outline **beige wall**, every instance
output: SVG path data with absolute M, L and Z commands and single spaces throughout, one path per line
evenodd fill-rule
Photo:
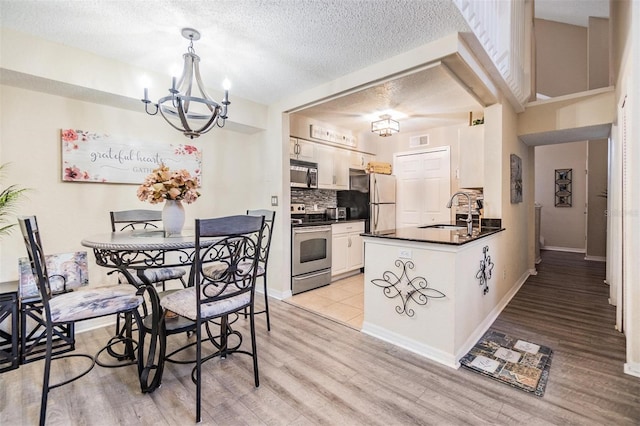
M 535 19 L 536 61 L 536 88 L 537 92 L 547 96 L 554 97 L 587 90 L 588 86 L 587 79 L 587 28 L 539 19 Z
M 145 141 L 179 142 L 187 140 L 183 135 L 169 127 L 160 116 L 149 117 L 143 112 L 134 112 L 1 85 L 0 107 L 3 112 L 0 118 L 0 150 L 2 162 L 12 163 L 2 184 L 16 183 L 32 189 L 17 213 L 21 215 L 35 214 L 38 218 L 46 251 L 51 253 L 83 250 L 80 241 L 88 235 L 110 231 L 109 211 L 139 208 L 161 209 L 162 205 L 153 205 L 139 201 L 136 196 L 137 185 L 61 182 L 61 161 L 60 128 L 72 128 L 112 134 L 121 134 Z M 208 217 L 232 214 L 243 214 L 247 208 L 269 208 L 269 195 L 260 191 L 250 190 L 261 186 L 261 135 L 244 135 L 222 129 L 216 129 L 193 143 L 203 150 L 202 195 L 195 203 L 185 206 L 188 227 L 195 217 Z M 0 250 L 0 281 L 17 279 L 17 258 L 27 255 L 17 228 L 11 236 L 3 238 Z M 105 273 L 91 261 L 90 278 L 93 283 Z
M 610 38 L 609 19 L 603 18 L 590 17 L 588 29 L 588 89 L 593 89 L 610 86 L 610 51 L 609 46 Z
M 605 259 L 606 255 L 606 235 L 607 219 L 606 215 L 607 205 L 607 199 L 602 195 L 607 192 L 608 182 L 608 140 L 602 139 L 589 141 L 587 149 L 588 166 L 587 231 L 587 241 L 586 250 L 587 258 L 600 259 Z
M 587 155 L 587 144 L 585 141 L 535 147 L 535 200 L 542 205 L 541 214 L 541 235 L 544 239 L 545 246 L 555 248 L 584 252 L 585 248 L 586 223 L 585 216 L 586 190 L 586 179 L 585 174 Z M 572 169 L 572 207 L 555 207 L 555 169 Z

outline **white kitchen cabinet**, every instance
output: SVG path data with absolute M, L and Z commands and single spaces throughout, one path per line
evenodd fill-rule
M 316 159 L 318 166 L 318 189 L 333 189 L 334 179 L 334 175 L 333 154 L 334 148 L 322 145 L 317 145 L 316 150 Z
M 484 125 L 477 125 L 475 126 L 470 126 L 459 129 L 459 188 L 484 188 Z
M 375 160 L 375 156 L 370 154 L 361 153 L 361 152 L 352 151 L 350 154 L 350 165 L 349 163 L 350 168 L 365 170 L 368 164 L 368 163 Z
M 364 232 L 364 221 L 357 222 L 337 223 L 332 225 L 332 276 L 336 276 L 359 269 L 364 266 L 364 248 L 362 236 L 360 234 Z
M 348 189 L 349 183 L 349 151 L 322 145 L 317 145 L 315 153 L 318 166 L 318 187 L 321 189 L 335 189 L 337 190 Z
M 300 139 L 290 137 L 290 158 L 305 161 L 316 161 L 316 157 L 315 152 L 316 147 L 314 143 Z
M 334 188 L 338 190 L 349 190 L 349 162 L 350 152 L 341 149 L 337 149 L 334 155 Z

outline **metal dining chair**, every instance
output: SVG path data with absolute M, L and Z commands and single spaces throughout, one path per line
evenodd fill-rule
M 100 355 L 112 345 L 120 342 L 112 339 L 94 355 L 69 353 L 53 355 L 54 328 L 64 324 L 75 324 L 76 322 L 120 313 L 125 313 L 134 317 L 140 330 L 141 320 L 137 310 L 144 298 L 137 295 L 134 287 L 121 285 L 100 287 L 90 286 L 83 289 L 56 294 L 52 292 L 39 230 L 35 216 L 18 218 L 27 251 L 32 273 L 38 287 L 42 303 L 42 314 L 46 329 L 46 340 L 45 363 L 39 425 L 45 425 L 48 396 L 50 390 L 72 382 L 89 373 L 96 364 L 105 367 L 116 367 L 130 365 L 134 362 L 115 364 L 108 364 L 99 360 Z M 50 379 L 52 361 L 72 357 L 81 357 L 91 360 L 88 368 L 73 377 L 52 385 Z M 133 340 L 130 329 L 124 339 L 132 358 L 135 346 L 142 347 Z M 142 367 L 140 361 L 142 357 L 138 354 L 138 373 Z M 65 339 L 64 335 L 55 332 L 56 338 Z
M 263 282 L 264 301 L 265 307 L 262 311 L 255 312 L 255 314 L 260 314 L 265 313 L 267 325 L 267 330 L 270 331 L 270 321 L 268 299 L 267 270 L 269 253 L 275 218 L 275 211 L 260 209 L 257 210 L 247 210 L 247 215 L 264 217 L 264 225 L 260 245 L 260 254 L 258 264 L 257 277 L 262 278 Z
M 192 380 L 196 385 L 196 423 L 201 421 L 202 375 L 202 363 L 219 356 L 223 358 L 232 353 L 243 353 L 252 357 L 255 387 L 259 386 L 258 364 L 254 316 L 255 286 L 264 218 L 260 216 L 239 215 L 212 219 L 199 219 L 195 221 L 195 252 L 190 279 L 190 286 L 172 293 L 161 299 L 161 306 L 192 322 L 189 328 L 170 327 L 166 325 L 174 320 L 163 317 L 161 325 L 162 346 L 166 348 L 166 339 L 168 335 L 193 330 L 196 336 L 196 340 L 165 356 L 167 362 L 187 363 L 195 362 L 192 372 Z M 242 334 L 232 328 L 233 318 L 242 313 L 246 307 L 249 311 L 248 315 L 250 324 L 251 350 L 242 349 Z M 195 360 L 175 360 L 172 356 L 195 345 L 196 352 Z M 213 343 L 214 353 L 203 354 L 202 349 L 205 343 Z M 210 329 L 215 326 L 220 328 L 220 335 L 214 335 Z M 203 274 L 204 267 L 209 267 L 210 274 Z M 210 351 L 212 346 L 207 344 L 206 348 Z M 203 327 L 206 334 L 203 339 Z
M 162 223 L 162 211 L 158 210 L 134 209 L 136 210 L 112 211 L 110 213 L 112 232 L 140 229 L 159 229 L 158 224 Z M 166 281 L 175 280 L 179 280 L 184 288 L 186 283 L 183 277 L 187 272 L 183 269 L 178 267 L 168 268 L 150 268 L 144 271 L 145 276 L 154 284 L 162 285 L 162 291 L 166 290 L 165 285 Z M 137 285 L 143 284 L 134 272 L 132 275 L 133 279 L 138 281 Z M 161 265 L 164 260 L 162 257 L 153 261 Z

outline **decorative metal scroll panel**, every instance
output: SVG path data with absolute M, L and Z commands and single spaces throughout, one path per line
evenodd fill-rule
M 439 299 L 447 296 L 438 290 L 428 287 L 428 283 L 426 279 L 420 276 L 412 278 L 409 277 L 408 270 L 414 269 L 414 263 L 411 261 L 404 262 L 399 259 L 395 261 L 395 266 L 401 269 L 401 273 L 399 276 L 395 273 L 391 271 L 385 271 L 382 275 L 382 279 L 374 279 L 370 281 L 375 285 L 384 289 L 383 293 L 386 297 L 392 299 L 400 296 L 401 302 L 395 309 L 399 315 L 405 314 L 410 317 L 414 316 L 415 312 L 412 308 L 408 307 L 409 302 L 412 301 L 419 305 L 423 306 L 427 304 L 429 299 Z
M 491 261 L 491 257 L 488 255 L 489 247 L 485 246 L 483 249 L 483 259 L 480 260 L 480 270 L 476 273 L 476 277 L 480 282 L 480 286 L 482 286 L 483 292 L 486 295 L 489 291 L 488 282 L 491 278 L 492 274 L 492 271 L 494 267 L 494 263 Z

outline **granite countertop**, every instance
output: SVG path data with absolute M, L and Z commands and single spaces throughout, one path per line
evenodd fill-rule
M 365 233 L 361 234 L 362 236 L 389 239 L 452 245 L 462 245 L 497 233 L 505 230 L 505 228 L 493 227 L 483 227 L 479 230 L 474 227 L 472 236 L 466 236 L 466 229 L 453 230 L 449 229 L 414 227 L 406 227 L 393 230 Z

